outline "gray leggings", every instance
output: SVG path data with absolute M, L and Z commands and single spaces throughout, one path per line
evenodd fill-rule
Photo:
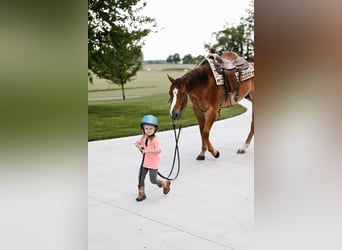
M 157 180 L 158 169 L 152 169 L 146 168 L 142 166 L 140 167 L 139 176 L 139 182 L 138 186 L 140 187 L 144 187 L 145 185 L 145 178 L 148 171 L 149 171 L 150 180 L 152 184 L 157 184 L 155 185 L 161 186 L 162 185 L 162 181 L 158 179 Z

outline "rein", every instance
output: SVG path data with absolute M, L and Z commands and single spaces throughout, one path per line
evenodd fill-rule
M 178 144 L 179 139 L 180 135 L 181 128 L 181 124 L 180 123 L 178 130 L 178 134 L 176 131 L 176 126 L 174 120 L 173 122 L 173 127 L 175 142 L 175 146 L 173 160 L 172 166 L 170 171 L 167 177 L 163 176 L 158 170 L 158 175 L 163 178 L 169 180 L 174 180 L 178 177 L 180 170 L 180 160 Z M 178 166 L 176 175 L 174 176 L 176 177 L 170 178 L 174 170 L 176 159 L 177 158 L 178 158 L 177 163 L 178 161 Z

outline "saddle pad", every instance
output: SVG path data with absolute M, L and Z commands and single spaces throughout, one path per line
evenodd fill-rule
M 253 64 L 252 66 L 249 62 L 249 66 L 246 70 L 242 70 L 241 73 L 240 77 L 241 81 L 241 82 L 251 78 L 254 77 L 254 69 Z M 237 72 L 236 74 L 236 75 L 238 79 Z
M 204 60 L 207 60 L 210 66 L 213 73 L 214 77 L 216 81 L 216 85 L 222 85 L 224 84 L 224 80 L 222 74 L 218 73 L 214 64 L 213 59 L 209 58 L 205 58 Z M 203 63 L 202 61 L 201 65 Z
M 210 66 L 213 73 L 214 77 L 216 81 L 216 85 L 223 85 L 224 83 L 223 75 L 217 72 L 216 68 L 214 64 L 213 59 L 209 58 L 205 58 L 200 64 L 201 65 L 203 64 L 204 60 L 207 60 Z M 241 82 L 251 78 L 254 77 L 254 69 L 253 65 L 249 63 L 249 67 L 247 69 L 243 70 L 241 70 L 241 74 L 240 76 Z M 236 72 L 235 75 L 238 81 L 238 72 Z

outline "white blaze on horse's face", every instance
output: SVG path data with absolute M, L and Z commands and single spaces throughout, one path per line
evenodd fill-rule
M 172 112 L 174 107 L 175 107 L 177 100 L 178 89 L 176 88 L 174 88 L 173 91 L 173 96 L 171 105 L 170 109 L 170 113 L 169 113 L 171 118 L 173 117 Z

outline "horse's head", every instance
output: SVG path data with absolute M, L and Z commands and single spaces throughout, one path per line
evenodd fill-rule
M 180 78 L 174 79 L 168 75 L 169 81 L 170 79 L 171 85 L 169 91 L 169 93 L 170 97 L 169 102 L 171 102 L 170 111 L 169 113 L 172 120 L 176 120 L 180 119 L 182 110 L 186 106 L 187 102 L 186 81 L 188 81 L 188 76 L 186 75 Z

